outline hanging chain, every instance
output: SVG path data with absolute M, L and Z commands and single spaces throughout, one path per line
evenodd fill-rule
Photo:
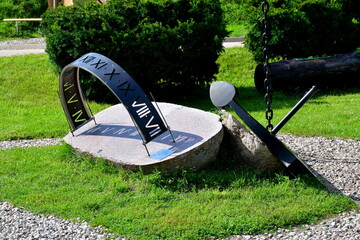
M 266 112 L 267 126 L 266 125 L 267 130 L 272 130 L 273 128 L 271 121 L 273 118 L 273 111 L 271 107 L 272 99 L 272 85 L 270 77 L 269 55 L 269 47 L 268 49 L 269 41 L 269 21 L 267 15 L 269 11 L 269 2 L 266 0 L 264 0 L 262 4 L 262 8 L 263 14 L 264 16 L 262 20 L 264 28 L 263 36 L 264 40 L 264 46 L 263 50 L 265 58 L 265 62 L 263 66 L 264 68 L 265 76 L 264 83 L 264 87 L 266 91 L 265 98 L 265 102 L 267 106 Z

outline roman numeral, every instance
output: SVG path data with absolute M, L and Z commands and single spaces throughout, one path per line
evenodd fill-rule
M 104 133 L 105 133 L 113 130 L 115 128 L 110 128 L 108 127 L 101 132 Z
M 151 113 L 150 109 L 148 107 L 145 103 L 141 103 L 137 104 L 137 100 L 139 99 L 139 97 L 133 102 L 132 107 L 136 108 L 137 107 L 142 107 L 136 111 L 139 117 L 142 118 L 146 116 L 150 113 Z
M 81 119 L 80 117 L 83 115 L 83 110 L 80 110 L 78 111 L 71 116 L 74 117 L 76 116 L 76 120 L 75 118 L 74 122 L 82 122 L 87 120 L 84 118 Z
M 117 86 L 118 89 L 124 91 L 125 91 L 125 98 L 127 95 L 128 91 L 133 91 L 135 90 L 130 88 L 130 83 L 127 81 L 125 81 L 125 82 Z M 122 88 L 122 86 L 126 85 L 124 84 L 128 84 L 124 87 L 126 88 Z
M 187 139 L 187 137 L 185 136 L 180 135 L 175 139 L 175 142 L 178 142 L 176 143 L 181 142 Z
M 129 129 L 122 128 L 118 130 L 113 133 L 116 134 L 120 135 L 127 132 L 132 131 Z
M 75 103 L 75 102 L 78 102 L 78 99 L 74 99 L 74 97 L 76 96 L 76 93 L 67 102 L 69 105 L 70 103 Z M 74 99 L 74 100 L 73 100 Z
M 74 87 L 74 84 L 69 82 L 67 82 L 62 86 L 66 89 L 63 90 L 66 91 L 71 88 Z
M 132 106 L 132 107 L 136 108 L 135 107 L 147 106 L 146 105 L 145 103 L 141 103 L 137 104 L 137 100 L 138 101 L 140 97 L 139 95 L 133 103 Z
M 161 132 L 161 131 L 160 127 L 155 128 L 154 130 L 150 131 L 149 135 L 150 133 L 150 137 L 152 137 L 156 135 L 160 132 Z
M 92 61 L 97 57 L 93 56 L 87 55 L 89 56 L 87 56 L 83 59 L 79 60 L 85 63 L 88 63 Z
M 148 116 L 146 115 L 150 113 L 150 112 L 149 108 L 146 106 L 145 106 L 141 108 L 136 111 L 139 117 L 142 118 L 146 116 Z
M 161 130 L 158 124 L 154 124 L 152 126 L 151 123 L 154 118 L 154 116 L 152 116 L 150 120 L 148 122 L 145 127 L 148 128 L 155 128 L 149 132 L 150 136 L 152 137 L 159 133 Z
M 116 73 L 115 70 L 115 68 L 114 68 L 111 73 L 106 73 L 103 75 L 110 75 L 109 81 L 110 80 L 111 81 L 113 76 L 115 75 L 119 75 L 121 73 Z
M 93 133 L 97 131 L 101 130 L 101 127 L 95 127 L 97 128 L 93 128 L 86 131 L 86 133 Z
M 109 63 L 103 62 L 102 63 L 101 59 L 96 63 L 94 63 L 89 66 L 91 66 L 95 65 L 95 69 L 99 70 L 100 69 L 108 64 Z

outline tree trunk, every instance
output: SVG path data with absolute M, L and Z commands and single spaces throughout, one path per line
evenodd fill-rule
M 332 57 L 308 59 L 299 59 L 287 60 L 271 63 L 270 64 L 270 77 L 273 89 L 284 90 L 294 89 L 303 90 L 309 88 L 313 85 L 317 85 L 320 89 L 329 88 L 360 87 L 360 52 L 352 52 L 354 53 L 343 54 L 339 54 Z M 256 67 L 254 79 L 256 88 L 260 92 L 265 92 L 264 83 L 265 74 L 264 71 L 263 64 L 260 64 Z
M 48 0 L 48 3 L 49 9 L 56 8 L 58 6 L 59 2 L 59 0 L 54 0 L 56 1 L 52 0 Z M 54 4 L 55 2 L 55 6 Z
M 64 4 L 64 6 L 69 6 L 73 5 L 73 0 L 63 0 Z

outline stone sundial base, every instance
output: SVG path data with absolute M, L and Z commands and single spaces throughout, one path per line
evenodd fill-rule
M 136 171 L 141 168 L 144 173 L 149 173 L 156 170 L 172 172 L 182 168 L 200 169 L 215 160 L 223 137 L 223 129 L 218 115 L 200 110 L 179 105 L 164 103 L 158 103 L 160 109 L 171 129 L 171 132 L 175 140 L 174 143 L 169 131 L 162 134 L 146 145 L 150 155 L 149 156 L 144 146 L 141 138 L 128 113 L 122 104 L 115 105 L 104 110 L 95 115 L 96 125 L 94 121 L 90 121 L 85 124 L 72 133 L 70 133 L 63 139 L 76 150 L 80 152 L 89 154 L 93 156 L 102 158 L 112 163 L 117 167 Z

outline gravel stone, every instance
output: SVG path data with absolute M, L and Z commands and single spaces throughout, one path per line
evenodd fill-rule
M 45 38 L 43 37 L 39 38 L 32 38 L 26 39 L 16 40 L 0 41 L 0 46 L 12 45 L 16 45 L 33 44 L 45 44 Z
M 329 186 L 333 191 L 342 193 L 356 201 L 360 201 L 360 141 L 348 139 L 345 140 L 336 138 L 330 139 L 323 137 L 294 137 L 288 134 L 282 134 L 277 136 L 294 151 L 315 173 L 328 182 Z
M 35 215 L 21 209 L 15 207 L 11 204 L 7 202 L 0 202 L 0 239 L 6 240 L 15 239 L 21 240 L 30 239 L 87 239 L 91 240 L 106 239 L 110 238 L 115 239 L 113 235 L 105 232 L 106 228 L 98 227 L 92 228 L 85 222 L 74 219 L 74 221 L 61 219 L 55 216 L 41 215 Z M 124 238 L 116 238 L 120 240 Z
M 34 54 L 46 53 L 45 52 L 46 45 L 45 40 L 45 38 L 32 38 L 28 39 L 18 40 L 0 41 L 0 57 L 5 57 L 17 55 Z
M 61 142 L 63 140 L 59 138 L 48 138 L 46 139 L 39 139 L 21 140 L 1 141 L 0 142 L 0 149 L 7 149 L 19 147 L 17 148 L 37 147 L 46 146 L 52 145 L 55 145 Z

